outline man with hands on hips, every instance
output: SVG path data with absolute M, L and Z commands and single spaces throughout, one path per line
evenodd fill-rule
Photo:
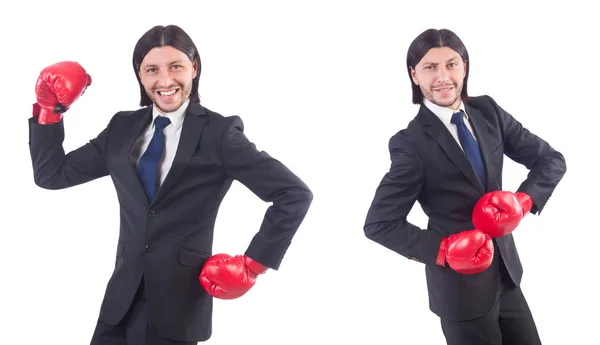
M 237 116 L 226 117 L 201 106 L 198 93 L 201 66 L 199 54 L 191 38 L 179 26 L 153 27 L 138 40 L 133 53 L 133 68 L 139 83 L 141 98 L 139 110 L 118 112 L 98 136 L 76 150 L 66 153 L 62 146 L 64 136 L 63 115 L 92 83 L 92 78 L 78 62 L 63 61 L 44 68 L 40 74 L 35 87 L 37 100 L 30 120 L 30 147 L 35 183 L 45 189 L 64 189 L 110 175 L 116 189 L 120 207 L 120 229 L 114 272 L 108 284 L 91 344 L 192 344 L 209 339 L 212 333 L 212 298 L 233 299 L 242 296 L 255 284 L 257 276 L 279 266 L 312 201 L 312 193 L 303 182 L 279 161 L 260 151 L 244 136 L 242 120 Z M 233 180 L 239 181 L 264 201 L 273 203 L 268 207 L 261 226 L 243 255 L 212 254 L 213 231 L 218 209 Z
M 545 141 L 525 128 L 489 96 L 469 97 L 467 89 L 470 62 L 466 47 L 451 30 L 428 29 L 414 39 L 408 50 L 406 65 L 413 92 L 413 103 L 420 106 L 418 113 L 408 126 L 391 137 L 389 144 L 391 167 L 380 182 L 366 217 L 364 232 L 368 238 L 408 258 L 425 264 L 430 310 L 439 316 L 447 344 L 474 345 L 509 344 L 541 344 L 531 312 L 519 286 L 523 272 L 512 233 L 527 213 L 540 213 L 566 171 L 565 158 Z M 527 177 L 516 192 L 502 191 L 502 168 L 504 155 L 529 169 Z M 428 218 L 427 230 L 423 230 L 407 221 L 408 214 L 417 201 Z

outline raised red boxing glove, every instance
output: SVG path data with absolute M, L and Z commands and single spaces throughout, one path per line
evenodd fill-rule
M 245 255 L 238 255 L 233 257 L 227 254 L 216 254 L 209 258 L 202 268 L 199 278 L 201 284 L 208 293 L 215 298 L 224 299 L 234 299 L 242 296 L 254 286 L 258 275 L 266 272 L 268 268 L 253 260 Z
M 33 111 L 33 115 L 38 117 L 38 123 L 42 124 L 55 123 L 60 121 L 64 112 L 68 110 L 73 103 L 83 94 L 88 86 L 91 85 L 91 77 L 79 63 L 71 61 L 64 61 L 49 66 L 43 69 L 37 80 L 35 89 L 37 101 L 34 105 Z
M 473 230 L 468 230 L 443 238 L 438 254 L 436 265 L 445 267 L 446 262 L 455 271 L 462 274 L 476 274 L 484 271 L 492 264 L 494 253 L 494 247 L 491 237 L 480 230 L 477 229 Z

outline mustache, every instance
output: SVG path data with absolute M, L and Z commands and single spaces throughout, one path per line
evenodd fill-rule
M 180 84 L 170 84 L 172 85 L 164 86 L 158 86 L 153 88 L 152 91 L 162 90 L 167 89 L 178 88 L 182 88 L 184 87 Z
M 453 83 L 449 84 L 448 84 L 432 86 L 431 89 L 437 89 L 451 87 L 456 87 L 457 85 Z

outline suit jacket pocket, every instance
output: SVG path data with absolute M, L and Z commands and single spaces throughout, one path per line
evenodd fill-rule
M 502 140 L 492 151 L 493 154 L 497 153 L 498 151 L 503 152 L 503 144 L 504 144 Z
M 186 248 L 180 248 L 180 254 L 179 259 L 181 264 L 192 267 L 198 268 L 202 266 L 210 256 L 210 254 L 192 249 Z

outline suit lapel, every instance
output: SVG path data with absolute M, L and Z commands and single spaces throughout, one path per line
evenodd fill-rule
M 483 194 L 484 192 L 484 188 L 478 178 L 470 162 L 454 138 L 439 118 L 429 110 L 426 106 L 422 105 L 417 116 L 418 121 L 423 127 L 426 133 L 436 142 L 449 158 L 470 182 L 476 188 Z
M 204 108 L 200 105 L 196 103 L 190 103 L 186 112 L 182 126 L 180 139 L 175 157 L 172 165 L 164 181 L 158 190 L 155 199 L 150 205 L 151 206 L 157 203 L 169 190 L 177 181 L 182 173 L 188 165 L 198 145 L 201 134 L 206 122 L 206 113 Z
M 493 148 L 490 141 L 492 137 L 489 134 L 482 113 L 477 109 L 470 106 L 465 103 L 465 107 L 480 150 L 484 164 L 487 183 L 486 190 L 493 190 L 494 173 L 491 157 L 492 150 Z
M 140 180 L 137 170 L 136 164 L 132 162 L 131 156 L 136 142 L 152 121 L 152 108 L 148 107 L 140 110 L 130 115 L 131 122 L 126 125 L 127 130 L 130 131 L 131 135 L 127 135 L 123 147 L 127 149 L 126 154 L 123 155 L 124 159 L 123 165 L 125 167 L 125 183 L 133 189 L 132 193 L 136 195 L 138 200 L 143 200 L 147 206 L 149 203 L 145 190 Z

